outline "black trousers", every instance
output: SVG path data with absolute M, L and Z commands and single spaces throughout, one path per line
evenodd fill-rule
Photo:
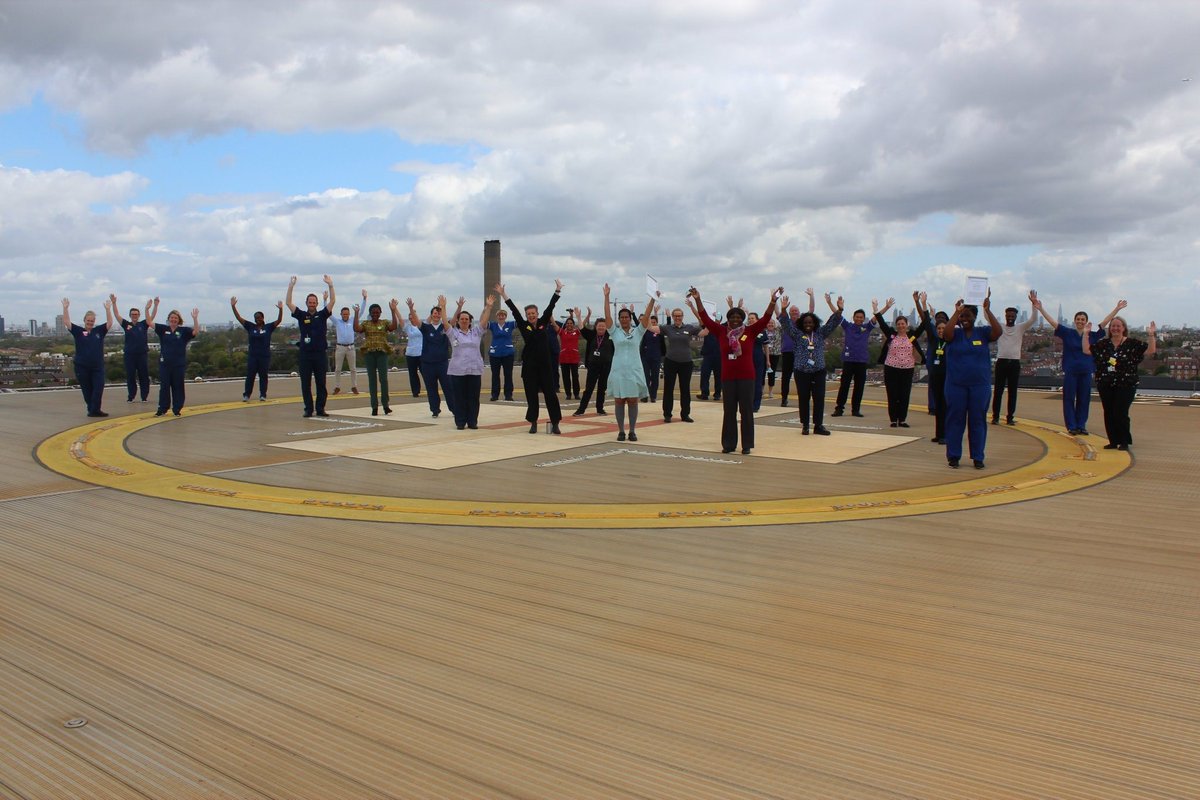
M 148 396 L 150 385 L 148 366 L 148 353 L 125 353 L 124 358 L 124 364 L 126 375 L 128 399 L 133 400 L 140 390 L 140 399 L 144 401 Z
M 884 379 L 889 411 L 889 417 L 892 422 L 901 422 L 906 421 L 909 405 L 914 372 L 914 368 L 897 368 L 884 365 Z
M 823 369 L 815 372 L 807 372 L 795 371 L 794 376 L 797 389 L 797 396 L 799 403 L 799 417 L 802 423 L 807 427 L 810 421 L 810 404 L 812 415 L 812 423 L 817 426 L 822 426 L 826 389 L 826 370 Z
M 673 415 L 675 387 L 677 382 L 679 386 L 680 408 L 681 416 L 690 417 L 690 380 L 692 376 L 694 365 L 692 361 L 682 362 L 665 359 L 663 363 L 663 414 L 665 418 L 669 418 Z
M 559 365 L 564 393 L 567 399 L 578 398 L 580 389 L 579 368 L 579 363 L 566 363 Z
M 305 414 L 311 415 L 314 410 L 314 395 L 312 383 L 316 385 L 315 406 L 316 413 L 325 413 L 327 395 L 326 376 L 328 365 L 328 356 L 326 351 L 299 351 L 298 356 L 298 368 Z M 161 400 L 160 401 L 160 410 L 165 410 Z
M 493 401 L 499 398 L 501 391 L 501 374 L 503 374 L 503 394 L 505 400 L 512 400 L 514 391 L 513 374 L 513 368 L 516 354 L 505 356 L 490 356 L 491 376 L 491 385 L 490 396 Z
M 935 439 L 945 439 L 946 413 L 947 407 L 945 395 L 946 374 L 944 369 L 933 371 L 929 373 L 930 397 L 935 417 Z
M 159 371 L 160 391 L 157 411 L 165 413 L 168 409 L 176 413 L 181 411 L 185 401 L 185 387 L 186 362 L 182 361 L 165 363 L 160 360 Z M 321 359 L 324 364 L 324 353 L 318 353 Z M 322 388 L 324 383 L 322 375 Z
M 992 402 L 992 419 L 998 419 L 1000 412 L 1002 398 L 1006 387 L 1008 391 L 1007 412 L 1006 416 L 1009 420 L 1014 417 L 1017 403 L 1017 396 L 1020 373 L 1020 359 L 997 359 L 995 363 L 994 380 L 994 390 Z
M 1109 443 L 1116 445 L 1132 445 L 1131 428 L 1129 412 L 1136 395 L 1136 387 L 1109 387 L 1099 386 L 1098 391 L 1102 404 L 1105 428 Z
M 722 381 L 723 397 L 722 447 L 726 450 L 737 449 L 740 429 L 742 449 L 750 449 L 754 447 L 754 423 L 753 406 L 755 378 Z
M 521 377 L 527 403 L 526 420 L 532 424 L 538 421 L 540 408 L 539 403 L 539 392 L 544 399 L 550 421 L 556 424 L 561 421 L 562 414 L 555 386 L 556 369 L 551 365 L 547 364 L 543 366 L 523 365 Z
M 605 394 L 607 387 L 607 382 L 612 362 L 605 362 L 588 368 L 586 386 L 579 405 L 578 410 L 586 410 L 594 391 L 596 392 L 596 408 L 598 412 L 603 410 Z
M 706 398 L 710 397 L 709 389 L 711 376 L 713 383 L 714 393 L 710 396 L 714 399 L 719 399 L 722 389 L 721 371 L 722 367 L 720 353 L 715 354 L 707 354 L 702 356 L 700 375 L 700 395 Z
M 256 376 L 258 380 L 260 397 L 265 397 L 267 393 L 268 381 L 268 374 L 270 366 L 270 353 L 265 354 L 249 354 L 247 360 L 246 373 L 243 396 L 249 397 L 253 390 Z
M 787 351 L 780 354 L 780 362 L 779 369 L 782 381 L 781 392 L 781 401 L 787 401 L 789 392 L 789 384 L 793 377 L 794 363 L 794 351 Z
M 405 359 L 409 376 L 411 393 L 413 397 L 419 397 L 421 390 L 421 375 L 420 371 L 421 361 L 421 357 L 406 355 Z
M 860 413 L 864 391 L 867 368 L 866 362 L 843 362 L 837 401 L 835 405 L 836 410 L 841 411 L 845 409 L 847 397 L 850 392 L 851 384 L 853 382 L 853 394 L 851 398 L 852 413 Z
M 643 359 L 642 363 L 645 377 L 648 389 L 648 397 L 651 402 L 656 402 L 658 396 L 660 371 L 662 366 L 661 360 L 657 360 Z

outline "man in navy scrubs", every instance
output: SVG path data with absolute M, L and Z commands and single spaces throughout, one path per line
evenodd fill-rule
M 127 402 L 133 402 L 140 392 L 140 401 L 147 402 L 150 384 L 148 366 L 148 335 L 149 327 L 157 313 L 157 300 L 147 300 L 144 315 L 137 307 L 130 308 L 128 319 L 121 318 L 116 294 L 110 294 L 110 303 L 114 315 L 124 332 L 124 364 L 127 386 Z
M 323 279 L 327 286 L 324 307 L 318 308 L 318 296 L 311 293 L 307 295 L 305 310 L 298 309 L 293 301 L 293 291 L 298 278 L 294 275 L 290 280 L 286 296 L 286 304 L 293 318 L 298 321 L 299 331 L 298 345 L 299 351 L 298 364 L 304 407 L 304 417 L 311 417 L 315 413 L 319 418 L 328 416 L 325 410 L 327 395 L 326 379 L 327 365 L 327 326 L 336 298 L 333 282 L 329 275 L 324 275 Z M 316 387 L 315 405 L 312 385 L 315 381 Z

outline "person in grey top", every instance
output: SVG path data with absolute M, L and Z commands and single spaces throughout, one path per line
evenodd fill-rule
M 668 423 L 672 421 L 674 406 L 674 394 L 677 381 L 679 385 L 681 419 L 685 422 L 694 422 L 690 416 L 690 382 L 693 370 L 692 340 L 701 332 L 697 325 L 683 323 L 684 315 L 682 308 L 676 308 L 671 311 L 670 323 L 660 326 L 660 331 L 665 344 L 665 354 L 663 362 L 664 387 L 663 394 L 663 409 L 664 421 Z

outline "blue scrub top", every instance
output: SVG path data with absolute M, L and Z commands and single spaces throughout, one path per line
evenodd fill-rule
M 422 335 L 422 351 L 421 358 L 423 364 L 434 364 L 442 362 L 448 362 L 450 357 L 450 342 L 442 325 L 433 325 L 427 322 L 421 324 L 420 328 Z
M 991 357 L 989 345 L 991 341 L 991 325 L 977 326 L 968 329 L 958 327 L 954 334 L 954 339 L 947 344 L 946 377 L 947 383 L 962 386 L 991 385 Z
M 72 324 L 70 330 L 76 345 L 74 363 L 76 367 L 88 369 L 103 368 L 104 362 L 104 349 L 103 340 L 107 333 L 107 324 L 96 325 L 89 331 L 76 324 Z
M 129 355 L 141 355 L 148 353 L 148 339 L 149 325 L 144 319 L 134 323 L 126 320 L 122 327 L 124 331 L 124 354 Z
M 327 350 L 327 322 L 331 315 L 328 308 L 322 307 L 312 313 L 298 307 L 292 313 L 292 317 L 298 321 L 299 327 L 299 334 L 298 347 L 303 352 L 323 352 Z
M 153 327 L 160 340 L 160 363 L 167 364 L 177 364 L 186 362 L 186 348 L 189 341 L 194 338 L 194 332 L 192 328 L 184 326 L 177 327 L 173 333 L 168 325 L 159 323 Z
M 247 331 L 249 339 L 248 354 L 252 356 L 270 356 L 271 337 L 277 326 L 275 322 L 264 323 L 261 327 L 251 322 L 244 322 L 243 326 Z
M 492 338 L 489 348 L 489 355 L 499 357 L 515 355 L 515 349 L 512 336 L 516 326 L 515 322 L 510 320 L 505 322 L 503 326 L 495 322 L 488 323 Z

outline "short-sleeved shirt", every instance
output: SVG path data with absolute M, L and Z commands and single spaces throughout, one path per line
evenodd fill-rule
M 134 322 L 127 320 L 121 326 L 124 332 L 124 354 L 129 355 L 140 355 L 148 353 L 148 340 L 149 324 L 144 320 Z
M 997 341 L 997 357 L 1002 359 L 1019 360 L 1022 354 L 1023 337 L 1036 320 L 1032 318 L 1023 323 L 1016 323 L 1011 326 L 1001 325 L 1001 336 Z
M 364 337 L 363 352 L 390 352 L 391 346 L 388 340 L 388 329 L 389 323 L 381 319 L 377 321 L 368 319 L 360 322 Z
M 579 328 L 568 329 L 564 326 L 559 330 L 558 335 L 560 347 L 559 358 L 559 363 L 569 365 L 581 363 L 579 344 L 581 336 Z
M 409 323 L 405 323 L 404 330 L 407 340 L 405 356 L 417 358 L 422 356 L 423 350 L 423 335 L 420 328 Z
M 178 364 L 186 361 L 186 351 L 187 345 L 194 337 L 194 332 L 191 327 L 181 326 L 172 331 L 169 325 L 158 323 L 153 327 L 160 341 L 160 364 Z
M 302 309 L 298 307 L 292 313 L 292 317 L 298 321 L 299 327 L 299 337 L 298 346 L 301 352 L 323 352 L 328 349 L 327 336 L 327 329 L 328 321 L 331 315 L 327 307 L 321 307 L 315 312 L 309 312 L 306 308 Z
M 447 372 L 451 375 L 482 375 L 484 371 L 484 364 L 481 352 L 481 346 L 483 331 L 480 326 L 473 324 L 466 333 L 457 327 L 452 327 L 447 335 L 453 342 L 453 352 L 450 358 Z
M 274 322 L 257 325 L 252 322 L 247 321 L 242 323 L 248 335 L 248 354 L 252 356 L 269 356 L 270 352 L 272 335 L 278 324 Z
M 1137 387 L 1139 383 L 1138 366 L 1143 360 L 1148 344 L 1144 341 L 1128 338 L 1124 339 L 1119 347 L 1114 347 L 1111 338 L 1103 338 L 1091 346 L 1096 372 L 1096 385 L 1101 388 L 1128 388 Z
M 103 340 L 108 331 L 107 324 L 96 325 L 89 331 L 76 324 L 71 324 L 70 331 L 76 345 L 74 363 L 76 367 L 92 369 L 104 367 L 104 349 Z
M 671 323 L 660 327 L 660 332 L 665 341 L 666 351 L 665 356 L 666 360 L 678 363 L 686 363 L 691 362 L 693 357 L 691 344 L 694 337 L 699 334 L 699 329 L 696 325 L 686 324 L 677 327 Z
M 842 357 L 843 362 L 854 363 L 865 363 L 869 361 L 869 343 L 871 334 L 877 324 L 872 320 L 867 320 L 861 325 L 849 320 L 843 319 L 840 324 L 843 330 L 844 338 Z
M 448 362 L 450 357 L 450 341 L 442 324 L 433 324 L 426 322 L 419 325 L 423 341 L 421 358 L 423 363 L 436 364 L 442 362 Z
M 503 325 L 494 321 L 489 323 L 488 328 L 492 336 L 491 343 L 489 347 L 489 356 L 499 357 L 501 358 L 515 355 L 515 348 L 513 340 L 513 333 L 516 327 L 516 323 L 508 319 Z
M 991 340 L 991 325 L 966 328 L 959 327 L 955 330 L 953 340 L 946 344 L 947 356 L 947 366 L 946 381 L 950 384 L 960 386 L 986 385 L 991 383 L 991 358 L 989 345 Z
M 1062 368 L 1064 373 L 1073 374 L 1085 374 L 1093 372 L 1095 364 L 1092 358 L 1083 353 L 1082 346 L 1082 336 L 1074 327 L 1066 326 L 1061 324 L 1056 327 L 1054 335 L 1063 342 L 1062 359 Z M 1102 328 L 1089 333 L 1089 341 L 1093 347 L 1098 342 L 1106 335 Z

